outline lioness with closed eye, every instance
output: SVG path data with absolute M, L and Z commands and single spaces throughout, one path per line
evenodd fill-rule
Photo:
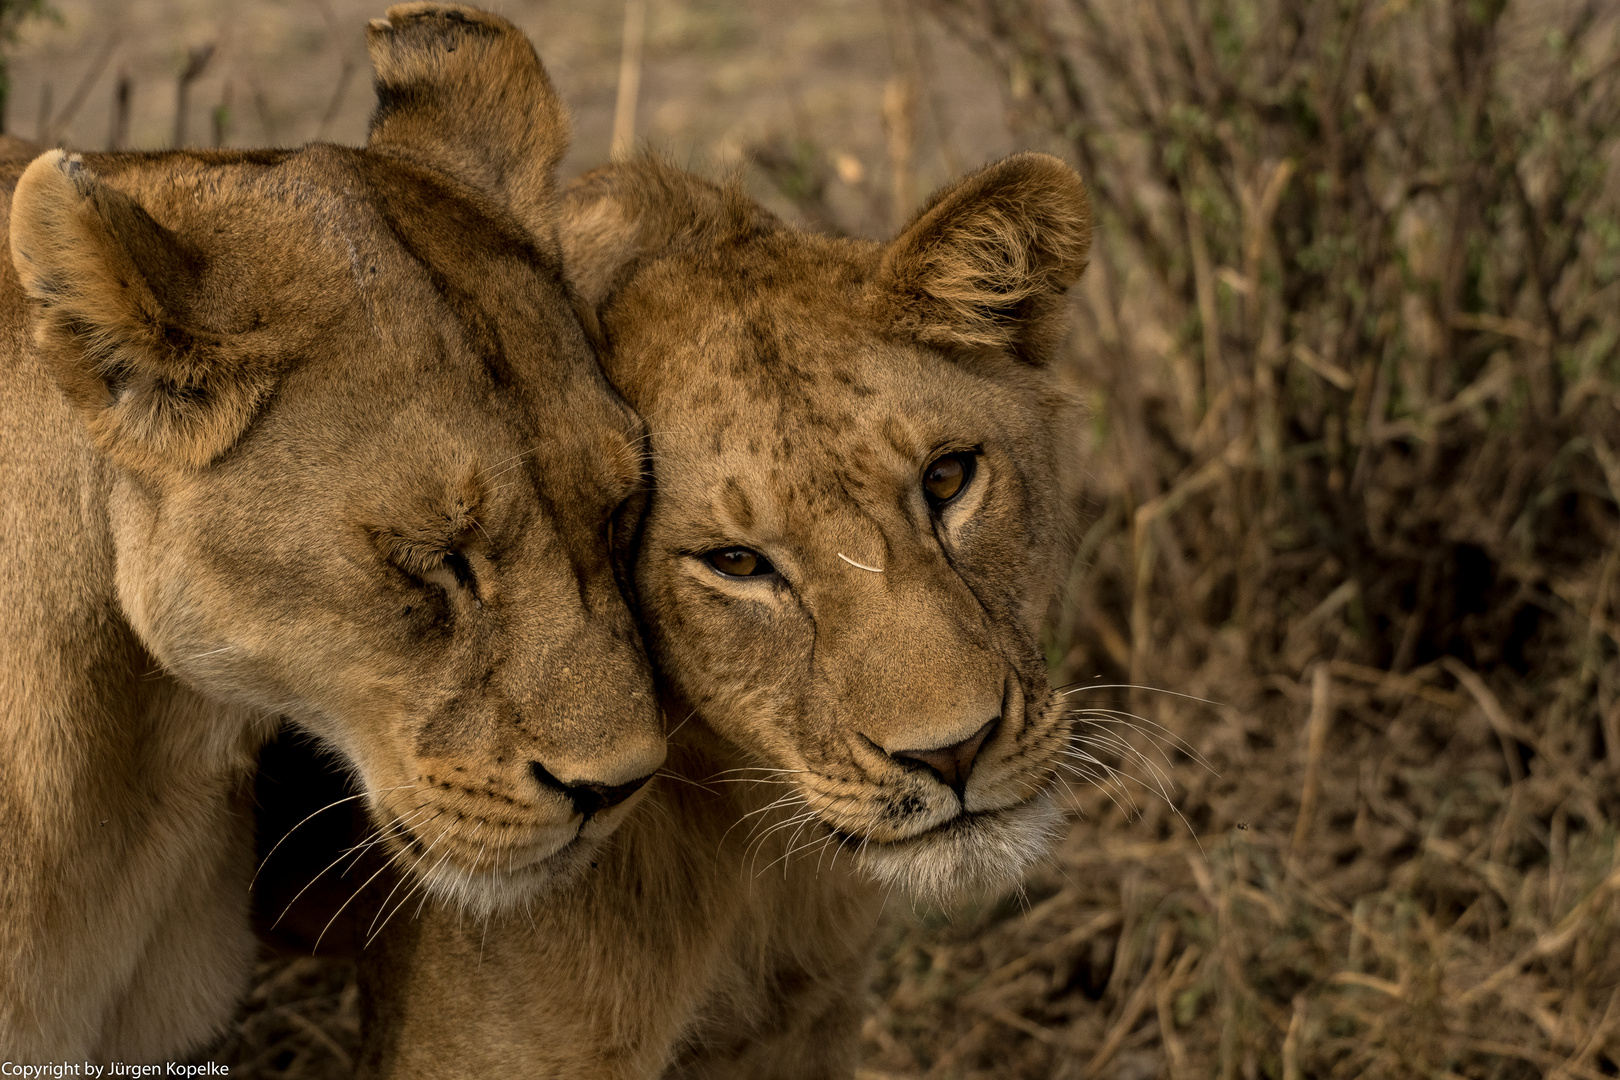
M 368 964 L 366 1073 L 396 1077 L 527 1075 L 582 1077 L 849 1077 L 873 935 L 887 891 L 929 900 L 1012 885 L 1046 849 L 1061 819 L 1051 789 L 1069 727 L 1049 685 L 1038 639 L 1060 558 L 1059 452 L 1070 407 L 1050 364 L 1062 329 L 1062 297 L 1086 266 L 1090 211 L 1080 178 L 1054 157 L 1024 153 L 988 167 L 942 192 L 888 245 L 821 237 L 790 228 L 744 197 L 649 159 L 586 175 L 566 191 L 563 239 L 571 277 L 595 319 L 609 377 L 649 425 L 654 486 L 637 541 L 634 584 L 672 732 L 669 771 L 599 859 L 598 870 L 534 915 L 470 925 L 441 909 L 395 924 Z
M 588 867 L 594 845 L 631 811 L 630 795 L 664 757 L 650 674 L 606 548 L 611 515 L 641 485 L 640 423 L 603 378 L 562 281 L 552 174 L 567 144 L 567 120 L 531 47 L 505 23 L 462 10 L 408 4 L 370 30 L 380 104 L 366 148 L 43 156 L 28 166 L 0 164 L 12 253 L 0 277 L 0 1053 L 14 1062 L 164 1061 L 199 1052 L 226 1027 L 254 964 L 248 909 L 253 843 L 249 788 L 256 749 L 283 715 L 324 739 L 358 781 L 383 843 L 414 885 L 473 915 L 528 902 Z

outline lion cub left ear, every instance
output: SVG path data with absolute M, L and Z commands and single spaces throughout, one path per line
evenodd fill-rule
M 372 20 L 366 33 L 377 101 L 367 145 L 371 150 L 395 154 L 457 177 L 507 208 L 545 252 L 557 254 L 557 216 L 554 174 L 568 147 L 571 129 L 566 111 L 528 38 L 504 18 L 469 6 L 434 3 L 408 3 L 388 8 L 385 19 Z
M 987 167 L 936 194 L 905 230 L 885 247 L 867 299 L 882 319 L 929 344 L 949 348 L 1009 350 L 1030 363 L 1043 364 L 1050 360 L 1062 329 L 1061 300 L 1086 268 L 1091 232 L 1091 208 L 1080 176 L 1059 159 L 1042 153 L 1022 153 Z

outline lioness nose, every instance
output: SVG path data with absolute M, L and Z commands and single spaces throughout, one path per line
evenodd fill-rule
M 958 743 L 932 749 L 891 751 L 890 756 L 907 766 L 927 768 L 961 797 L 976 757 L 983 744 L 991 737 L 999 723 L 999 715 L 987 722 L 970 737 Z
M 586 820 L 596 813 L 617 805 L 627 799 L 651 779 L 652 773 L 616 786 L 585 781 L 572 783 L 563 783 L 538 762 L 530 762 L 530 769 L 536 780 L 543 786 L 558 792 L 570 799 L 576 811 Z

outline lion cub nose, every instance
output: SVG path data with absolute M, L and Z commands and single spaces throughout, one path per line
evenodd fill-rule
M 596 813 L 619 804 L 631 796 L 651 779 L 652 773 L 619 785 L 610 785 L 583 781 L 570 784 L 561 781 L 552 774 L 539 762 L 530 762 L 530 769 L 538 783 L 563 795 L 571 801 L 576 811 L 587 821 Z
M 923 767 L 933 772 L 941 782 L 955 791 L 960 799 L 977 755 L 982 746 L 993 734 L 1000 721 L 1000 716 L 993 718 L 965 740 L 943 747 L 921 750 L 900 750 L 890 752 L 890 756 L 908 767 Z

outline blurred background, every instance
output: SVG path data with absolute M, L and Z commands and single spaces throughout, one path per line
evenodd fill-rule
M 1620 1076 L 1620 543 L 1620 6 L 1609 0 L 644 0 L 582 3 L 495 3 L 532 36 L 576 118 L 566 176 L 643 147 L 711 176 L 735 178 L 785 218 L 814 229 L 882 237 L 940 183 L 1017 148 L 1049 149 L 1081 169 L 1097 206 L 1095 261 L 1077 291 L 1062 373 L 1087 406 L 1073 433 L 1076 554 L 1047 633 L 1050 666 L 1077 711 L 1069 835 L 1017 896 L 946 911 L 890 909 L 863 1042 L 863 1080 L 922 1077 L 1298 1080 L 1303 1077 L 1584 1078 Z M 371 99 L 361 28 L 381 7 L 351 1 L 3 0 L 7 133 L 82 148 L 361 142 Z M 245 1077 L 342 1077 L 356 1046 L 354 987 L 342 963 L 270 961 L 220 1058 Z

